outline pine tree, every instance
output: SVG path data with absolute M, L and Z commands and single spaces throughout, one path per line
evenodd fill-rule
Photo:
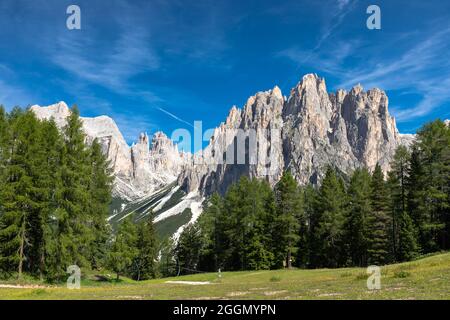
M 422 156 L 417 143 L 413 143 L 411 150 L 411 156 L 406 185 L 407 183 L 407 210 L 417 231 L 418 246 L 420 247 L 420 251 L 425 252 L 431 252 L 435 242 L 432 239 L 429 217 L 428 212 L 429 214 L 426 197 L 427 181 L 428 179 L 425 173 Z
M 369 236 L 369 218 L 372 213 L 371 200 L 371 178 L 367 169 L 357 169 L 352 175 L 349 188 L 348 187 L 349 206 L 346 217 L 345 226 L 346 240 L 348 247 L 348 256 L 350 257 L 352 265 L 361 266 L 367 265 L 368 258 Z
M 423 172 L 425 176 L 423 187 L 425 202 L 423 208 L 420 228 L 423 237 L 422 239 L 425 252 L 430 252 L 442 249 L 446 249 L 450 248 L 450 202 L 449 204 L 450 193 L 450 128 L 441 121 L 437 120 L 424 126 L 417 134 L 417 147 L 420 151 L 420 155 Z
M 302 254 L 298 258 L 302 265 L 308 267 L 313 268 L 314 266 L 315 256 L 316 252 L 314 250 L 319 247 L 317 241 L 316 236 L 313 232 L 317 226 L 318 222 L 316 219 L 320 216 L 316 214 L 316 209 L 318 206 L 318 190 L 310 184 L 304 188 L 303 192 L 305 221 L 305 225 L 301 231 L 301 238 L 304 244 L 304 248 L 300 247 L 299 253 Z M 304 236 L 302 233 L 303 230 Z
M 105 244 L 107 239 L 108 225 L 106 221 L 110 199 L 112 180 L 106 159 L 102 154 L 100 146 L 95 140 L 90 147 L 86 146 L 81 121 L 75 106 L 61 135 L 54 121 L 38 121 L 32 111 L 15 108 L 8 115 L 0 107 L 0 270 L 3 275 L 17 273 L 20 277 L 25 272 L 50 280 L 61 280 L 66 277 L 66 266 L 74 264 L 87 267 L 89 261 L 95 267 L 105 254 Z
M 300 236 L 299 234 L 301 225 L 304 225 L 304 214 L 302 204 L 302 194 L 296 182 L 293 177 L 289 172 L 285 172 L 276 186 L 275 189 L 277 208 L 277 214 L 275 221 L 273 239 L 275 243 L 275 263 L 285 261 L 287 269 L 292 267 L 292 256 L 297 253 Z M 280 267 L 280 265 L 276 263 L 275 267 Z
M 224 268 L 226 258 L 227 238 L 225 233 L 227 226 L 227 216 L 225 213 L 223 206 L 223 200 L 218 193 L 214 193 L 209 200 L 207 205 L 199 219 L 199 224 L 204 244 L 199 263 L 201 269 L 207 271 L 211 271 L 213 272 Z
M 39 205 L 36 201 L 36 178 L 38 166 L 38 162 L 35 156 L 39 149 L 39 123 L 32 112 L 16 113 L 11 122 L 11 141 L 6 156 L 8 164 L 3 171 L 2 182 L 2 187 L 0 191 L 1 214 L 0 221 L 0 268 L 7 272 L 17 271 L 19 280 L 26 267 L 25 263 L 31 259 L 30 250 L 38 243 L 33 242 L 32 235 L 36 233 L 34 221 L 39 218 Z
M 239 270 L 257 270 L 270 268 L 273 262 L 273 254 L 270 245 L 271 242 L 269 228 L 269 222 L 275 213 L 275 200 L 271 189 L 267 182 L 263 182 L 256 179 L 251 180 L 246 177 L 241 177 L 237 186 L 237 192 L 238 198 L 236 203 L 229 202 L 229 198 L 226 198 L 227 208 L 236 207 L 233 217 L 234 226 L 232 235 L 232 245 L 235 250 L 235 255 L 238 259 L 238 263 L 235 267 Z
M 62 180 L 63 182 L 60 206 L 60 211 L 62 222 L 66 224 L 62 245 L 65 247 L 61 249 L 67 253 L 68 261 L 64 261 L 60 267 L 64 270 L 67 268 L 67 263 L 74 264 L 80 266 L 89 266 L 88 260 L 90 248 L 89 243 L 95 239 L 89 227 L 88 216 L 90 211 L 89 206 L 89 201 L 90 197 L 89 193 L 90 175 L 89 154 L 85 144 L 85 135 L 82 128 L 82 122 L 79 116 L 78 108 L 75 105 L 72 109 L 66 125 L 63 129 L 65 141 L 65 145 L 62 162 Z
M 147 221 L 140 222 L 137 227 L 137 241 L 136 246 L 138 253 L 133 264 L 133 279 L 137 280 L 137 281 L 157 278 L 159 273 L 156 261 L 158 254 L 158 247 L 156 234 L 153 223 L 153 215 L 151 212 Z
M 61 233 L 65 232 L 62 227 L 59 213 L 61 212 L 59 199 L 62 191 L 62 181 L 61 177 L 62 163 L 62 155 L 64 147 L 63 138 L 58 129 L 54 120 L 42 122 L 41 149 L 44 158 L 41 163 L 39 181 L 41 192 L 41 218 L 43 238 L 43 245 L 40 251 L 40 257 L 39 272 L 42 280 L 44 276 L 49 280 L 61 279 L 66 275 L 64 270 L 59 267 L 65 263 L 62 257 L 63 252 L 59 249 L 61 245 Z
M 103 153 L 97 139 L 94 139 L 90 147 L 90 161 L 91 166 L 89 190 L 90 199 L 88 208 L 89 212 L 89 223 L 93 239 L 91 242 L 90 256 L 91 266 L 94 268 L 99 268 L 106 253 L 106 246 L 110 231 L 110 227 L 106 220 L 109 213 L 109 206 L 111 202 L 111 195 L 113 178 L 111 172 L 110 165 Z
M 120 280 L 120 275 L 125 275 L 129 273 L 133 262 L 138 255 L 138 249 L 136 248 L 137 240 L 137 228 L 130 216 L 122 221 L 118 228 L 117 233 L 112 241 L 110 248 L 107 255 L 107 266 L 116 273 L 116 280 Z
M 175 252 L 178 270 L 178 274 L 189 274 L 197 271 L 200 258 L 200 254 L 202 249 L 202 241 L 200 231 L 198 224 L 191 224 L 186 226 L 181 234 L 176 247 Z
M 403 210 L 400 214 L 398 218 L 398 242 L 397 257 L 398 261 L 409 261 L 416 257 L 418 252 L 414 227 L 411 219 L 407 212 Z
M 389 202 L 389 195 L 382 170 L 379 164 L 377 164 L 372 175 L 371 186 L 371 201 L 372 213 L 368 218 L 369 231 L 368 254 L 368 264 L 383 265 L 390 261 L 389 252 Z
M 161 240 L 159 248 L 160 248 L 160 257 L 158 265 L 159 269 L 159 274 L 163 277 L 169 277 L 177 275 L 176 262 L 176 247 L 174 241 L 171 237 Z
M 346 198 L 344 182 L 338 177 L 333 169 L 329 167 L 318 193 L 316 206 L 314 214 L 311 218 L 311 225 L 310 229 L 311 239 L 310 238 L 311 265 L 315 267 L 337 267 L 345 264 L 344 239 L 344 234 L 343 227 L 345 216 L 345 210 L 347 201 Z
M 406 147 L 400 146 L 396 151 L 391 166 L 391 170 L 389 173 L 389 181 L 388 181 L 391 197 L 391 207 L 390 209 L 392 217 L 391 233 L 390 240 L 391 238 L 393 256 L 396 261 L 402 261 L 407 260 L 411 257 L 415 256 L 417 252 L 417 242 L 416 242 L 414 226 L 411 222 L 411 218 L 407 211 L 407 182 L 410 163 L 410 155 Z

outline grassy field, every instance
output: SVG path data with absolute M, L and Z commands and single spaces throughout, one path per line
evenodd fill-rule
M 216 274 L 200 274 L 167 279 L 152 280 L 139 283 L 126 279 L 119 283 L 94 281 L 87 279 L 82 281 L 81 290 L 70 290 L 64 287 L 4 288 L 0 288 L 0 299 L 160 299 L 314 299 L 450 299 L 450 253 L 436 255 L 427 257 L 416 261 L 382 267 L 381 290 L 369 291 L 366 285 L 367 278 L 366 269 L 361 268 L 306 270 L 289 270 L 222 273 L 221 278 Z M 166 281 L 192 281 L 210 282 L 203 285 L 175 284 Z

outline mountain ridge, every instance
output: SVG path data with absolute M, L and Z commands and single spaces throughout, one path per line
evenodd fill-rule
M 365 91 L 361 85 L 356 85 L 349 91 L 341 89 L 331 93 L 327 91 L 325 80 L 314 74 L 307 74 L 292 88 L 288 97 L 284 96 L 278 86 L 270 90 L 258 92 L 248 98 L 242 108 L 232 106 L 226 119 L 215 128 L 208 145 L 195 154 L 180 152 L 177 145 L 162 132 L 156 132 L 150 139 L 146 133 L 141 133 L 136 142 L 129 146 L 113 119 L 107 116 L 89 118 L 81 117 L 88 143 L 97 138 L 101 144 L 105 155 L 110 160 L 115 177 L 113 195 L 123 200 L 121 211 L 126 205 L 149 197 L 170 185 L 166 195 L 177 192 L 177 202 L 183 210 L 190 207 L 195 211 L 195 218 L 198 216 L 200 201 L 214 192 L 224 193 L 229 185 L 237 181 L 241 175 L 265 179 L 273 186 L 285 170 L 289 170 L 300 184 L 319 184 L 329 164 L 346 174 L 361 166 L 373 169 L 378 162 L 385 173 L 389 170 L 389 164 L 398 145 L 410 145 L 415 135 L 403 135 L 398 132 L 395 120 L 388 112 L 389 100 L 385 92 L 377 88 Z M 35 105 L 30 108 L 39 119 L 49 119 L 53 117 L 58 127 L 62 128 L 71 110 L 64 102 L 45 107 Z M 244 141 L 243 163 L 223 161 L 232 153 L 234 162 L 239 156 L 239 142 Z M 156 202 L 148 207 L 161 209 Z M 256 142 L 251 150 L 252 134 Z M 253 164 L 249 159 L 256 159 Z

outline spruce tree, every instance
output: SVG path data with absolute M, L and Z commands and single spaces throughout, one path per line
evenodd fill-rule
M 300 236 L 300 229 L 301 225 L 304 225 L 304 214 L 302 204 L 302 194 L 294 178 L 289 172 L 285 172 L 276 186 L 275 190 L 277 209 L 277 214 L 275 219 L 273 239 L 275 243 L 275 259 L 276 267 L 280 267 L 280 262 L 284 261 L 287 268 L 292 268 L 292 257 L 297 253 Z
M 0 191 L 1 214 L 0 221 L 0 268 L 5 272 L 11 272 L 16 271 L 20 279 L 29 262 L 33 258 L 30 252 L 35 245 L 39 245 L 33 237 L 38 231 L 33 228 L 37 227 L 34 222 L 39 219 L 39 204 L 36 197 L 37 190 L 36 183 L 36 178 L 38 170 L 38 160 L 35 156 L 39 150 L 39 122 L 31 112 L 25 113 L 16 113 L 11 122 L 10 144 L 6 153 L 7 164 L 2 173 L 2 187 Z
M 156 234 L 153 223 L 153 215 L 151 212 L 146 221 L 140 222 L 137 227 L 137 238 L 136 247 L 138 253 L 133 264 L 133 279 L 137 280 L 137 281 L 157 278 L 159 273 L 157 266 L 156 260 L 158 256 L 158 246 Z
M 398 219 L 398 238 L 397 261 L 409 261 L 416 257 L 418 251 L 415 232 L 412 220 L 406 211 L 400 212 Z
M 298 259 L 301 263 L 301 265 L 312 268 L 314 266 L 315 256 L 316 252 L 314 250 L 319 247 L 317 243 L 316 234 L 313 233 L 319 221 L 314 220 L 320 216 L 316 214 L 316 210 L 318 206 L 318 190 L 310 184 L 304 188 L 303 192 L 305 221 L 305 225 L 301 231 L 301 238 L 304 244 L 304 247 L 300 246 L 299 254 Z M 302 233 L 303 230 L 304 236 Z
M 202 270 L 215 272 L 219 269 L 223 269 L 225 264 L 227 243 L 226 230 L 228 228 L 227 223 L 227 216 L 224 210 L 222 197 L 218 193 L 214 193 L 209 200 L 205 209 L 199 219 L 199 224 L 204 244 L 200 259 L 200 267 Z
M 63 250 L 67 252 L 69 261 L 65 261 L 61 266 L 64 271 L 67 267 L 67 263 L 74 264 L 81 266 L 89 266 L 89 253 L 91 248 L 89 244 L 94 238 L 88 222 L 90 209 L 89 204 L 90 197 L 89 193 L 90 175 L 89 154 L 85 144 L 85 134 L 82 128 L 82 122 L 79 116 L 78 108 L 75 105 L 72 109 L 66 125 L 63 130 L 65 141 L 65 145 L 62 162 L 62 182 L 63 180 L 61 199 L 61 215 L 66 228 L 62 245 L 64 245 Z
M 371 202 L 372 212 L 368 218 L 368 228 L 369 232 L 368 245 L 368 264 L 383 265 L 390 261 L 389 252 L 390 254 L 389 245 L 389 195 L 383 172 L 380 165 L 377 164 L 372 175 L 371 184 Z
M 318 193 L 314 215 L 311 219 L 311 237 L 310 241 L 311 261 L 312 266 L 317 267 L 338 267 L 344 264 L 346 259 L 344 248 L 344 232 L 343 228 L 345 217 L 345 211 L 347 203 L 344 183 L 342 179 L 338 177 L 334 169 L 329 167 Z
M 273 253 L 270 246 L 271 242 L 270 233 L 270 222 L 275 213 L 275 199 L 272 191 L 267 182 L 242 177 L 237 185 L 239 198 L 237 216 L 234 217 L 235 225 L 233 239 L 234 237 L 237 250 L 239 256 L 240 270 L 252 270 L 269 269 L 273 262 Z
M 173 239 L 171 237 L 167 237 L 167 238 L 160 240 L 160 246 L 159 244 L 160 253 L 160 257 L 158 265 L 159 269 L 159 274 L 163 277 L 169 277 L 177 275 L 176 262 L 176 246 Z
M 107 255 L 107 266 L 116 273 L 116 280 L 120 280 L 120 275 L 128 275 L 132 267 L 132 264 L 138 255 L 139 253 L 136 246 L 137 242 L 137 228 L 130 216 L 121 221 L 116 234 L 111 242 L 111 245 Z
M 89 221 L 88 221 L 93 238 L 91 242 L 90 257 L 91 266 L 94 268 L 99 268 L 106 253 L 106 246 L 110 231 L 110 227 L 106 220 L 109 213 L 109 206 L 112 199 L 111 195 L 113 178 L 111 172 L 110 165 L 102 151 L 97 139 L 94 140 L 89 148 L 90 153 L 89 158 L 89 162 L 91 167 L 90 174 L 90 182 L 88 191 L 90 196 L 87 210 L 89 210 Z
M 44 160 L 41 162 L 39 182 L 42 191 L 41 196 L 41 215 L 43 238 L 43 245 L 40 251 L 40 258 L 39 271 L 41 278 L 45 277 L 49 280 L 61 279 L 66 275 L 64 270 L 59 267 L 64 264 L 63 252 L 60 250 L 61 244 L 61 234 L 65 231 L 60 214 L 62 211 L 60 207 L 60 201 L 62 189 L 62 179 L 61 175 L 62 165 L 62 155 L 64 147 L 64 143 L 63 138 L 54 121 L 51 120 L 42 122 L 41 148 Z M 67 260 L 67 264 L 71 263 Z
M 390 208 L 392 225 L 390 226 L 391 232 L 391 236 L 390 236 L 392 251 L 395 261 L 404 261 L 416 255 L 418 250 L 414 227 L 407 211 L 407 182 L 410 163 L 410 154 L 406 147 L 400 146 L 396 151 L 392 162 L 391 163 L 391 170 L 389 173 L 389 179 L 388 183 L 391 196 L 391 203 Z
M 406 185 L 407 183 L 407 210 L 417 231 L 417 240 L 420 251 L 425 252 L 431 252 L 435 244 L 433 240 L 432 231 L 430 224 L 430 219 L 426 196 L 427 192 L 428 177 L 426 176 L 421 152 L 416 142 L 411 147 L 411 156 Z
M 425 176 L 423 187 L 425 201 L 425 205 L 422 212 L 423 217 L 420 226 L 424 238 L 422 239 L 425 252 L 430 252 L 442 249 L 446 249 L 450 248 L 450 202 L 449 204 L 450 193 L 450 129 L 445 123 L 440 120 L 435 121 L 427 124 L 417 133 L 417 146 L 420 151 L 420 155 L 423 172 Z
M 367 169 L 356 169 L 352 176 L 348 190 L 349 207 L 346 216 L 345 227 L 346 241 L 351 264 L 357 266 L 363 266 L 367 265 L 368 257 L 368 251 L 370 234 L 369 223 L 369 218 L 372 213 L 371 200 L 371 178 Z
M 202 248 L 202 242 L 200 230 L 198 224 L 190 224 L 185 227 L 179 238 L 175 251 L 176 260 L 177 262 L 178 274 L 189 274 L 197 271 L 200 259 L 200 255 Z

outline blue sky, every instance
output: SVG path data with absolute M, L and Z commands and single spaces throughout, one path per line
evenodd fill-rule
M 450 2 L 438 0 L 427 1 L 395 0 L 384 1 L 330 0 L 319 1 L 209 0 L 106 1 L 94 0 L 2 0 L 0 4 L 0 100 L 8 109 L 15 105 L 26 106 L 32 104 L 48 105 L 61 100 L 78 105 L 83 116 L 109 115 L 115 119 L 128 142 L 134 142 L 141 131 L 154 132 L 161 129 L 169 135 L 176 128 L 190 129 L 196 119 L 203 121 L 203 128 L 213 128 L 223 121 L 232 105 L 242 106 L 250 95 L 278 85 L 286 96 L 304 74 L 314 72 L 325 78 L 330 92 L 340 88 L 349 89 L 359 82 L 366 88 L 379 87 L 389 93 L 391 113 L 396 116 L 399 130 L 405 133 L 413 132 L 425 122 L 437 118 L 450 118 Z M 366 8 L 371 4 L 380 5 L 382 17 L 382 30 L 366 29 Z M 66 25 L 66 9 L 72 3 L 81 7 L 81 30 L 67 30 Z

